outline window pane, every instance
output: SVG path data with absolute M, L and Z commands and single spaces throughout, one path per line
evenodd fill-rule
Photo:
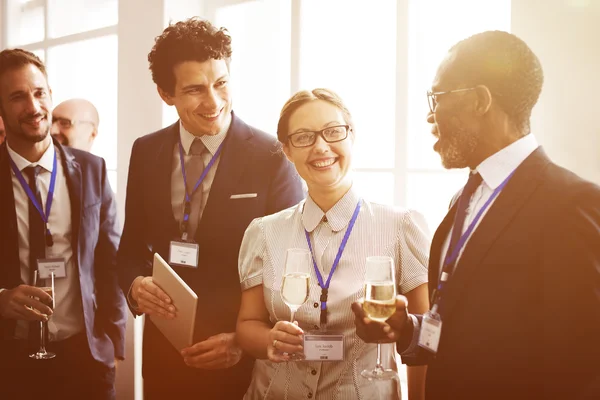
M 330 88 L 340 95 L 353 115 L 357 137 L 354 165 L 358 168 L 394 168 L 396 85 L 396 1 L 303 0 L 301 4 L 300 87 L 305 90 L 320 87 Z
M 48 0 L 49 14 L 49 36 L 54 38 L 83 32 L 118 24 L 118 0 Z
M 215 25 L 226 27 L 232 36 L 231 86 L 234 111 L 247 123 L 275 135 L 278 118 L 282 106 L 289 97 L 290 77 L 290 51 L 291 41 L 290 24 L 291 4 L 290 0 L 264 0 L 262 1 L 250 1 L 226 7 L 221 7 L 216 10 Z M 269 21 L 264 23 L 256 21 Z
M 117 171 L 115 170 L 108 170 L 107 173 L 107 177 L 111 188 L 114 193 L 116 193 L 117 187 Z
M 433 150 L 434 138 L 430 132 L 432 127 L 425 121 L 429 109 L 427 104 L 426 93 L 430 88 L 439 64 L 451 46 L 473 34 L 488 30 L 499 30 L 510 31 L 511 13 L 511 0 L 491 0 L 487 1 L 473 0 L 410 0 L 409 20 L 409 90 L 408 113 L 408 162 L 409 168 L 442 169 L 439 157 Z
M 117 164 L 117 63 L 118 47 L 116 34 L 103 37 L 48 48 L 48 73 L 53 91 L 54 105 L 71 98 L 84 98 L 92 102 L 96 107 L 99 113 L 100 121 L 97 137 L 92 148 L 92 153 L 103 157 L 106 161 L 108 169 L 116 170 Z
M 31 50 L 32 53 L 39 57 L 42 62 L 45 63 L 45 51 L 42 49 L 38 49 L 34 50 Z
M 394 174 L 390 172 L 353 172 L 354 184 L 358 191 L 358 193 L 368 200 L 374 202 L 382 204 L 393 205 L 394 201 Z
M 162 127 L 166 127 L 171 125 L 180 119 L 176 110 L 175 106 L 170 106 L 163 102 L 162 103 Z
M 2 19 L 8 23 L 7 40 L 9 47 L 15 47 L 44 40 L 45 33 L 44 10 L 43 2 L 36 0 L 7 0 L 7 16 Z
M 435 231 L 447 213 L 451 199 L 466 182 L 468 178 L 468 173 L 444 171 L 440 172 L 409 173 L 407 179 L 407 207 L 421 212 L 425 217 L 427 221 L 431 232 Z

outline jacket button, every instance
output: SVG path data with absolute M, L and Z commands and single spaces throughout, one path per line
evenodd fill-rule
M 311 372 L 312 375 L 316 375 L 317 373 L 317 372 L 314 368 Z

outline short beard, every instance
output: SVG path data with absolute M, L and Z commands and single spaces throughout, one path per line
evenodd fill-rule
M 440 147 L 438 150 L 441 157 L 442 165 L 447 169 L 460 169 L 468 167 L 478 146 L 480 138 L 477 132 L 461 128 L 455 126 L 449 129 L 442 130 L 444 133 L 440 142 Z

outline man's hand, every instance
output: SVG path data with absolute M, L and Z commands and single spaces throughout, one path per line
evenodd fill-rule
M 395 342 L 401 338 L 402 332 L 406 332 L 407 327 L 411 320 L 408 316 L 407 308 L 408 302 L 405 296 L 396 296 L 396 310 L 394 314 L 383 323 L 370 319 L 365 313 L 363 309 L 363 300 L 352 303 L 352 310 L 355 315 L 355 322 L 357 334 L 362 340 L 368 343 L 386 343 Z
M 131 292 L 132 298 L 137 302 L 139 311 L 148 315 L 159 316 L 168 319 L 174 319 L 176 316 L 176 310 L 167 294 L 155 284 L 153 282 L 151 277 L 144 277 L 140 276 L 135 279 L 132 285 Z
M 205 369 L 222 369 L 230 367 L 236 364 L 240 361 L 242 355 L 242 351 L 237 345 L 235 338 L 235 333 L 221 333 L 196 344 L 181 351 L 185 363 L 191 367 Z
M 3 318 L 30 321 L 47 321 L 49 316 L 53 313 L 52 309 L 47 305 L 52 303 L 52 297 L 41 289 L 36 287 L 25 285 L 21 285 L 15 288 L 6 290 L 0 293 L 0 314 Z

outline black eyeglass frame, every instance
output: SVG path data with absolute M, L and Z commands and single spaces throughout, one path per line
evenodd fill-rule
M 437 92 L 427 91 L 427 96 L 429 108 L 432 114 L 433 113 L 434 113 L 438 102 L 436 97 L 447 94 L 463 92 L 475 90 L 477 88 L 475 87 L 470 87 L 472 88 L 453 89 L 455 90 Z
M 346 140 L 351 129 L 349 125 L 345 125 L 339 125 L 329 126 L 321 130 L 317 131 L 304 131 L 295 133 L 287 136 L 288 142 L 294 147 L 298 148 L 302 148 L 309 147 L 315 144 L 318 136 L 321 136 L 325 142 L 330 143 L 334 143 Z M 329 140 L 325 137 L 324 132 L 331 129 L 340 127 L 345 128 L 345 134 L 343 138 L 335 140 Z M 313 140 L 309 144 L 301 146 L 295 145 L 292 139 L 295 136 L 303 134 L 307 134 L 308 133 L 314 133 Z

